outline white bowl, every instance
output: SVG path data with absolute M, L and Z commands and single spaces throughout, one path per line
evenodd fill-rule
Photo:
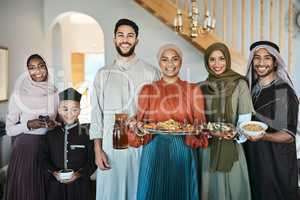
M 266 131 L 268 127 L 265 123 L 257 121 L 247 121 L 249 122 L 244 122 L 239 125 L 239 129 L 242 130 L 242 134 L 246 135 L 247 136 L 258 136 L 262 134 Z M 253 131 L 247 130 L 244 128 L 246 125 L 256 125 L 261 127 L 261 130 L 257 131 Z
M 72 176 L 74 172 L 72 169 L 62 169 L 64 170 L 60 170 L 58 173 L 60 179 L 62 180 L 66 180 L 71 179 Z

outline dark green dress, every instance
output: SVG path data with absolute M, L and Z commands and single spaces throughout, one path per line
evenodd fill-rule
M 229 172 L 212 172 L 210 169 L 210 162 L 212 158 L 211 155 L 211 150 L 210 146 L 206 149 L 199 149 L 199 157 L 201 168 L 200 181 L 201 189 L 200 187 L 201 195 L 201 200 L 251 200 L 251 194 L 249 182 L 248 171 L 245 157 L 242 145 L 236 142 L 235 144 L 238 154 L 238 160 L 234 162 L 233 166 Z M 246 116 L 246 118 L 251 119 L 251 115 L 253 108 L 251 100 L 251 96 L 246 81 L 240 80 L 237 85 L 232 95 L 232 107 L 234 111 L 232 118 L 232 123 L 236 124 L 237 120 L 240 115 Z M 212 110 L 211 105 L 210 99 L 206 94 L 206 110 Z

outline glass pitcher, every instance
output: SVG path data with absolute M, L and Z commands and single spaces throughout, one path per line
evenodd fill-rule
M 115 122 L 113 132 L 113 148 L 116 149 L 127 149 L 128 147 L 128 138 L 126 132 L 127 134 L 127 127 L 126 122 L 128 118 L 128 115 L 124 113 L 118 113 L 120 114 L 115 114 Z

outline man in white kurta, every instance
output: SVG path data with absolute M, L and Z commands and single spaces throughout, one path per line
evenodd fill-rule
M 114 118 L 116 113 L 126 113 L 130 116 L 135 115 L 137 108 L 137 96 L 142 86 L 155 80 L 159 79 L 159 70 L 147 64 L 138 58 L 134 53 L 134 48 L 137 43 L 138 29 L 135 23 L 126 19 L 120 19 L 116 25 L 115 30 L 115 36 L 114 40 L 118 55 L 113 64 L 102 68 L 97 72 L 94 83 L 94 89 L 92 97 L 92 110 L 90 134 L 90 138 L 94 140 L 95 148 L 96 164 L 98 165 L 97 174 L 96 200 L 134 200 L 136 196 L 138 178 L 139 164 L 141 153 L 141 148 L 131 148 L 119 150 L 113 149 L 112 138 L 113 128 L 115 119 Z

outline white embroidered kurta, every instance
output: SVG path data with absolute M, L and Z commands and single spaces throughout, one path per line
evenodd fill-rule
M 139 91 L 144 84 L 150 83 L 160 78 L 160 74 L 158 68 L 153 67 L 135 57 L 128 62 L 125 62 L 118 57 L 113 64 L 114 65 L 106 66 L 99 70 L 95 78 L 92 99 L 92 111 L 90 133 L 90 139 L 103 138 L 102 147 L 107 155 L 111 169 L 102 171 L 98 167 L 97 172 L 97 177 L 96 200 L 134 200 L 136 196 L 138 177 L 139 164 L 141 153 L 141 148 L 130 148 L 123 150 L 117 150 L 113 149 L 112 140 L 112 135 L 115 118 L 114 120 L 115 113 L 126 113 L 130 116 L 135 115 L 137 108 L 137 99 Z
M 29 120 L 38 119 L 40 115 L 49 116 L 51 120 L 55 120 L 57 112 L 58 104 L 58 95 L 57 91 L 55 87 L 51 81 L 40 82 L 36 82 L 32 80 L 30 76 L 26 73 L 18 78 L 13 92 L 10 98 L 8 109 L 8 113 L 6 119 L 6 129 L 7 135 L 12 136 L 16 136 L 22 134 L 44 135 L 47 131 L 47 128 L 42 128 L 30 130 L 28 129 L 27 124 Z M 48 80 L 52 80 L 51 79 L 48 74 Z

